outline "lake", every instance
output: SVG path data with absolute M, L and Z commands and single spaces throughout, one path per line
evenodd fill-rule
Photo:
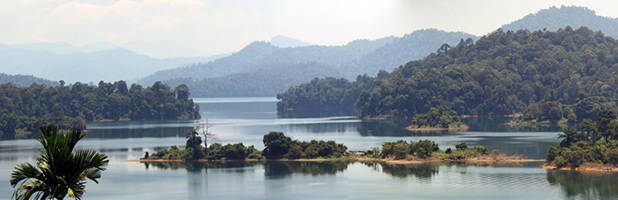
M 347 162 L 258 162 L 196 163 L 161 163 L 145 164 L 128 161 L 165 147 L 184 144 L 184 138 L 194 125 L 194 121 L 186 120 L 171 121 L 105 122 L 88 124 L 89 135 L 79 144 L 79 148 L 93 148 L 110 156 L 110 163 L 98 185 L 92 182 L 87 183 L 85 199 L 307 199 L 618 199 L 618 173 L 608 173 L 555 171 L 538 168 L 543 163 L 508 164 L 479 166 L 451 165 L 387 165 L 379 163 Z M 429 139 L 437 142 L 441 148 L 452 147 L 462 141 L 472 145 L 480 144 L 507 154 L 517 154 L 528 158 L 543 159 L 548 147 L 558 142 L 559 127 L 548 127 L 516 129 L 505 126 L 506 118 L 473 118 L 464 120 L 471 128 L 465 132 L 410 132 L 389 121 L 363 121 L 351 116 L 319 116 L 299 118 L 278 118 L 276 111 L 276 99 L 272 97 L 255 98 L 194 98 L 200 105 L 202 116 L 208 120 L 216 137 L 208 142 L 233 143 L 241 142 L 263 149 L 262 136 L 270 131 L 280 131 L 296 140 L 333 140 L 346 145 L 352 150 L 365 150 L 376 147 L 387 141 Z M 12 190 L 8 182 L 10 172 L 17 163 L 34 161 L 38 154 L 39 145 L 36 140 L 0 140 L 0 182 L 6 186 L 0 188 L 0 199 L 10 199 Z

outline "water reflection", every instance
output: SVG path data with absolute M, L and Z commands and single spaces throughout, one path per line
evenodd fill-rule
M 555 131 L 559 131 L 563 128 L 555 124 L 524 127 L 512 127 L 505 124 L 513 118 L 507 117 L 478 117 L 474 118 L 465 118 L 461 120 L 469 126 L 469 131 L 489 131 L 512 132 L 538 132 Z
M 583 172 L 549 170 L 547 173 L 547 180 L 551 185 L 560 187 L 569 198 L 586 199 L 614 199 L 618 198 L 618 178 L 617 174 L 613 173 Z
M 398 178 L 404 178 L 413 177 L 418 178 L 422 180 L 430 180 L 431 177 L 438 174 L 439 169 L 439 165 L 429 164 L 412 164 L 408 165 L 396 164 L 389 164 L 377 162 L 364 162 L 365 165 L 374 169 Z
M 331 162 L 265 162 L 264 165 L 265 172 L 265 176 L 270 179 L 279 179 L 284 178 L 293 174 L 299 174 L 316 176 L 321 175 L 333 175 L 337 173 L 345 171 L 351 162 L 345 161 L 333 161 Z
M 192 131 L 192 124 L 188 125 L 180 126 L 183 124 L 179 124 L 175 127 L 160 127 L 142 128 L 138 128 L 130 126 L 125 128 L 123 127 L 105 127 L 90 128 L 89 126 L 88 133 L 88 138 L 103 138 L 107 139 L 128 138 L 159 137 L 157 138 L 170 137 L 183 137 Z M 131 125 L 133 124 L 127 122 L 125 123 Z
M 355 163 L 351 161 L 335 161 L 313 162 L 279 161 L 268 161 L 266 162 L 168 162 L 143 163 L 146 169 L 153 168 L 168 170 L 175 170 L 184 169 L 191 173 L 195 173 L 208 172 L 208 169 L 227 169 L 226 172 L 245 173 L 249 171 L 255 171 L 249 167 L 263 166 L 264 170 L 264 176 L 268 179 L 283 179 L 295 174 L 315 176 L 332 175 L 346 171 L 349 165 Z M 439 165 L 429 164 L 402 165 L 398 164 L 389 164 L 378 162 L 361 162 L 366 166 L 376 171 L 382 172 L 391 176 L 399 178 L 414 177 L 421 179 L 428 180 L 433 176 L 438 174 L 439 169 Z
M 145 169 L 149 169 L 151 167 L 159 169 L 168 170 L 175 170 L 184 169 L 191 173 L 195 173 L 208 172 L 208 169 L 233 169 L 227 171 L 230 172 L 243 173 L 248 172 L 249 167 L 260 165 L 262 163 L 256 162 L 247 162 L 232 161 L 228 162 L 164 162 L 144 163 Z

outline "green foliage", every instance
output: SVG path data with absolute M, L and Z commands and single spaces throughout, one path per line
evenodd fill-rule
M 460 126 L 461 122 L 460 118 L 456 111 L 447 109 L 444 107 L 432 107 L 429 112 L 415 115 L 412 121 L 412 126 L 419 128 L 423 127 L 446 128 Z
M 440 55 L 433 53 L 421 60 L 411 61 L 390 73 L 381 72 L 375 78 L 367 77 L 360 81 L 341 84 L 330 86 L 325 79 L 314 80 L 309 83 L 293 88 L 280 95 L 281 102 L 277 105 L 280 112 L 288 109 L 301 110 L 317 104 L 325 108 L 346 105 L 355 100 L 346 100 L 346 104 L 341 103 L 341 97 L 352 98 L 357 97 L 355 108 L 361 116 L 393 116 L 405 119 L 412 119 L 416 114 L 429 112 L 432 107 L 444 106 L 461 114 L 493 114 L 502 115 L 523 112 L 531 103 L 546 102 L 557 102 L 564 106 L 573 106 L 573 116 L 580 120 L 596 114 L 602 108 L 615 107 L 618 96 L 618 79 L 616 75 L 618 71 L 618 41 L 583 27 L 575 30 L 568 27 L 554 32 L 544 31 L 506 31 L 498 30 L 483 37 L 475 42 L 463 40 Z M 347 92 L 359 88 L 366 88 L 357 93 Z M 557 115 L 550 114 L 551 119 Z M 548 109 L 553 112 L 558 110 Z
M 373 79 L 365 75 L 357 77 L 356 82 L 352 83 L 345 79 L 327 78 L 321 79 L 315 78 L 309 83 L 289 88 L 285 93 L 277 95 L 277 98 L 281 100 L 277 104 L 277 111 L 282 114 L 290 114 L 311 112 L 317 110 L 323 110 L 332 112 L 343 111 L 350 111 L 354 109 L 354 104 L 362 91 L 370 89 L 373 85 Z
M 522 117 L 523 120 L 550 121 L 555 122 L 561 120 L 563 117 L 563 107 L 559 102 L 551 101 L 546 103 L 534 104 L 530 104 L 524 111 Z
M 188 93 L 188 88 L 182 85 L 173 90 L 165 84 L 158 82 L 147 88 L 134 84 L 129 89 L 124 81 L 118 81 L 114 83 L 99 82 L 98 86 L 77 83 L 67 86 L 63 84 L 52 87 L 34 84 L 29 87 L 21 88 L 9 83 L 0 85 L 0 116 L 5 116 L 9 119 L 17 119 L 18 124 L 10 123 L 5 120 L 0 120 L 0 131 L 5 134 L 13 134 L 18 130 L 33 132 L 41 125 L 54 124 L 60 129 L 85 128 L 85 121 L 130 119 L 134 120 L 150 120 L 161 119 L 165 120 L 176 119 L 194 119 L 199 118 L 199 108 L 191 99 L 187 99 Z
M 485 147 L 480 145 L 475 145 L 477 146 L 474 146 L 473 150 L 477 153 L 481 155 L 487 155 L 489 154 L 489 150 Z
M 265 147 L 263 154 L 266 158 L 271 159 L 286 158 L 290 159 L 307 158 L 316 158 L 321 157 L 325 158 L 336 157 L 340 157 L 345 155 L 347 151 L 347 147 L 342 144 L 338 144 L 334 141 L 320 141 L 312 140 L 308 142 L 305 141 L 301 142 L 290 138 L 279 132 L 272 132 L 266 135 L 265 135 L 263 140 Z
M 464 142 L 462 142 L 456 145 L 455 146 L 457 150 L 464 150 L 468 148 L 467 144 Z
M 283 157 L 283 155 L 287 154 L 289 149 L 292 142 L 291 138 L 287 137 L 283 133 L 279 132 L 271 132 L 263 136 L 263 141 L 265 148 L 263 152 L 263 154 L 266 158 L 271 159 L 275 159 Z
M 560 145 L 552 146 L 548 151 L 546 158 L 546 162 L 559 167 L 577 167 L 585 163 L 595 163 L 609 165 L 618 166 L 618 137 L 614 134 L 617 130 L 613 124 L 618 124 L 618 120 L 614 111 L 608 110 L 601 110 L 596 117 L 599 120 L 595 121 L 587 119 L 580 123 L 579 128 L 579 132 L 570 127 L 564 129 L 562 134 L 558 138 L 562 138 Z
M 40 127 L 41 137 L 38 141 L 42 144 L 41 155 L 36 161 L 36 165 L 25 163 L 17 165 L 11 175 L 10 183 L 12 187 L 16 189 L 13 195 L 14 199 L 62 199 L 68 195 L 73 198 L 80 199 L 85 191 L 86 179 L 93 180 L 96 184 L 101 176 L 101 172 L 105 170 L 108 163 L 107 156 L 99 153 L 93 150 L 74 150 L 75 146 L 85 135 L 78 129 L 73 129 L 68 133 L 59 133 L 57 127 L 54 126 Z
M 407 143 L 406 141 L 401 140 L 394 142 L 387 142 L 383 143 L 382 147 L 382 151 L 379 155 L 383 158 L 387 158 L 391 157 L 395 159 L 404 159 L 410 156 L 415 156 L 421 158 L 426 158 L 431 157 L 433 152 L 435 152 L 439 150 L 438 144 L 432 141 L 426 140 L 420 140 L 416 142 Z

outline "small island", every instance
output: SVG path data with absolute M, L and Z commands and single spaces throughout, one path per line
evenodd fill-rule
M 161 150 L 151 155 L 146 154 L 139 162 L 211 162 L 240 161 L 255 162 L 268 160 L 283 161 L 334 161 L 338 160 L 345 161 L 373 161 L 397 164 L 437 163 L 460 162 L 483 163 L 506 162 L 527 162 L 539 160 L 527 160 L 519 156 L 507 156 L 498 152 L 497 150 L 491 151 L 485 147 L 479 145 L 469 148 L 466 143 L 457 144 L 454 149 L 440 149 L 437 143 L 427 140 L 407 142 L 403 140 L 383 143 L 382 148 L 376 148 L 365 151 L 348 151 L 347 147 L 334 141 L 302 141 L 294 140 L 280 132 L 271 132 L 263 136 L 265 149 L 261 151 L 251 146 L 246 146 L 242 143 L 222 145 L 218 143 L 211 144 L 206 148 L 202 148 L 200 136 L 195 131 L 187 137 L 186 146 L 183 150 L 175 146 Z
M 415 115 L 412 121 L 412 125 L 406 127 L 406 130 L 413 131 L 442 131 L 446 130 L 451 131 L 465 131 L 469 128 L 466 124 L 462 123 L 460 117 L 456 111 L 448 109 L 444 107 L 432 107 L 429 112 Z
M 575 116 L 571 107 L 563 106 L 561 103 L 553 101 L 542 103 L 538 103 L 530 104 L 522 113 L 514 115 L 513 119 L 505 124 L 514 127 L 544 126 L 546 126 L 553 124 L 565 125 L 569 119 L 574 122 Z
M 616 112 L 609 110 L 603 110 L 598 113 L 596 122 L 589 119 L 587 119 L 578 125 L 579 131 L 571 127 L 565 128 L 559 137 L 562 139 L 559 145 L 555 145 L 550 148 L 546 156 L 546 162 L 543 168 L 548 169 L 579 170 L 577 171 L 618 171 L 618 121 Z

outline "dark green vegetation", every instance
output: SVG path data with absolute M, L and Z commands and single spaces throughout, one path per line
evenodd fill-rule
M 402 37 L 387 37 L 375 40 L 356 40 L 341 46 L 320 46 L 316 45 L 288 48 L 280 48 L 266 42 L 254 42 L 234 54 L 206 63 L 202 63 L 174 69 L 160 71 L 141 80 L 140 83 L 149 84 L 161 80 L 171 85 L 185 84 L 192 88 L 193 95 L 197 97 L 228 96 L 261 96 L 274 95 L 283 91 L 289 87 L 315 78 L 328 76 L 353 78 L 362 73 L 374 74 L 381 70 L 390 70 L 410 60 L 421 58 L 434 50 L 434 47 L 446 42 L 453 45 L 462 38 L 476 37 L 472 35 L 458 32 L 446 32 L 433 29 L 419 30 Z
M 51 86 L 55 86 L 59 84 L 56 82 L 36 77 L 29 75 L 9 75 L 4 73 L 0 73 L 0 84 L 8 83 L 12 83 L 19 87 L 27 87 L 33 84 L 34 83 L 41 85 Z
M 435 142 L 427 140 L 420 140 L 417 142 L 408 142 L 401 140 L 394 142 L 387 142 L 383 144 L 381 150 L 375 149 L 364 154 L 369 157 L 400 160 L 407 159 L 416 159 L 414 158 L 427 159 L 434 158 L 442 160 L 463 160 L 471 158 L 477 158 L 481 156 L 489 156 L 490 154 L 489 150 L 485 147 L 480 145 L 474 146 L 473 149 L 469 149 L 465 143 L 461 143 L 457 145 L 455 150 L 448 148 L 445 150 L 441 150 Z M 491 152 L 491 156 L 498 156 L 498 152 Z
M 573 107 L 574 115 L 579 122 L 590 114 L 591 109 L 581 109 L 577 107 L 615 107 L 618 96 L 618 52 L 618 42 L 614 39 L 585 28 L 575 30 L 567 27 L 556 32 L 542 31 L 506 31 L 498 30 L 474 42 L 470 39 L 464 40 L 454 46 L 443 45 L 438 51 L 421 60 L 412 61 L 390 73 L 382 72 L 370 80 L 330 86 L 319 80 L 293 88 L 278 96 L 281 101 L 278 105 L 279 112 L 295 112 L 314 105 L 317 100 L 339 99 L 344 96 L 350 99 L 356 99 L 355 109 L 360 116 L 391 116 L 398 119 L 412 119 L 416 114 L 428 112 L 432 107 L 443 106 L 460 114 L 473 115 L 505 115 L 523 112 L 531 104 L 548 102 L 552 101 Z M 341 105 L 340 101 L 323 101 L 322 106 L 336 107 Z M 366 88 L 359 94 L 347 92 L 359 87 Z
M 550 102 L 530 104 L 524 111 L 521 117 L 520 116 L 521 120 L 532 121 L 532 120 L 537 121 L 545 121 L 556 122 L 561 120 L 565 118 L 571 118 L 571 120 L 575 120 L 575 115 L 573 109 L 570 107 L 563 107 L 559 102 L 551 101 Z
M 346 155 L 347 147 L 342 144 L 338 144 L 334 141 L 319 141 L 313 140 L 309 142 L 293 140 L 280 132 L 271 132 L 263 137 L 263 141 L 265 148 L 262 155 L 269 159 L 276 159 L 285 158 L 289 159 L 310 158 L 336 158 Z
M 597 121 L 593 121 L 588 119 L 579 124 L 580 131 L 577 131 L 573 128 L 565 128 L 559 137 L 562 139 L 559 145 L 552 146 L 548 151 L 546 158 L 547 163 L 556 167 L 566 167 L 575 168 L 585 164 L 598 165 L 607 165 L 615 167 L 618 166 L 618 120 L 616 112 L 608 110 L 603 110 L 598 113 Z
M 242 143 L 221 145 L 222 144 L 216 143 L 212 144 L 205 149 L 202 145 L 202 140 L 199 134 L 194 129 L 186 138 L 185 149 L 179 149 L 176 145 L 162 150 L 149 156 L 147 152 L 145 158 L 154 159 L 179 160 L 200 160 L 204 159 L 209 160 L 244 160 L 248 158 L 251 159 L 262 159 L 261 151 L 259 151 L 252 146 L 246 147 Z
M 195 131 L 187 137 L 185 149 L 180 149 L 174 146 L 162 150 L 144 158 L 145 159 L 186 160 L 184 161 L 195 160 L 231 160 L 260 159 L 266 158 L 269 159 L 279 159 L 324 158 L 333 158 L 345 156 L 347 152 L 347 147 L 342 144 L 338 144 L 333 141 L 319 141 L 313 140 L 309 142 L 301 142 L 290 138 L 279 132 L 274 132 L 264 135 L 263 141 L 265 148 L 263 152 L 256 149 L 252 146 L 247 147 L 241 143 L 224 145 L 217 143 L 212 144 L 205 148 L 201 146 L 202 140 Z
M 425 128 L 423 127 L 430 128 L 463 128 L 464 124 L 461 121 L 460 117 L 455 110 L 449 110 L 444 107 L 432 107 L 427 113 L 419 114 L 415 115 L 412 120 L 412 125 L 408 128 Z
M 189 97 L 189 88 L 184 85 L 177 86 L 173 91 L 168 85 L 158 82 L 147 88 L 134 84 L 128 88 L 124 80 L 113 83 L 101 82 L 96 86 L 77 83 L 67 86 L 62 82 L 57 86 L 51 87 L 35 84 L 28 87 L 18 87 L 11 83 L 0 85 L 0 136 L 4 138 L 13 138 L 16 132 L 21 133 L 35 132 L 38 127 L 49 124 L 56 124 L 60 129 L 79 128 L 85 128 L 85 121 L 108 120 L 161 120 L 184 119 L 200 119 L 199 108 Z
M 276 95 L 281 100 L 277 104 L 277 111 L 282 114 L 288 114 L 293 115 L 297 113 L 303 113 L 321 111 L 332 112 L 332 114 L 341 113 L 353 113 L 354 104 L 361 92 L 372 88 L 374 78 L 365 75 L 357 77 L 355 83 L 342 78 L 325 78 L 321 79 L 315 78 L 310 82 L 294 87 L 289 88 L 285 93 Z
M 86 179 L 90 179 L 96 183 L 101 176 L 101 172 L 105 170 L 108 162 L 107 156 L 92 150 L 74 150 L 78 141 L 86 136 L 78 129 L 73 129 L 68 133 L 60 133 L 56 127 L 52 126 L 40 127 L 41 137 L 39 140 L 43 148 L 41 151 L 41 156 L 37 158 L 36 165 L 25 163 L 17 165 L 11 175 L 10 184 L 15 190 L 12 198 L 19 199 L 63 199 L 68 195 L 72 198 L 80 199 L 85 192 Z

